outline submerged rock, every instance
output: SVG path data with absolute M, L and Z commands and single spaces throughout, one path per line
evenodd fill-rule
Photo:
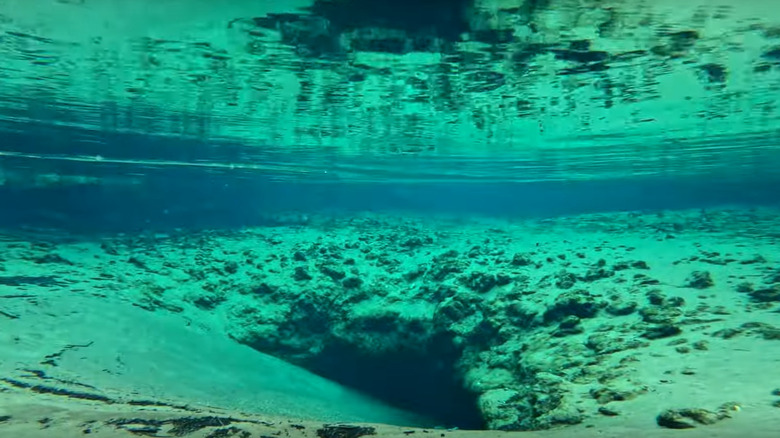
M 637 308 L 638 304 L 634 301 L 624 302 L 620 301 L 616 301 L 609 304 L 605 309 L 606 312 L 614 316 L 624 316 L 629 315 L 635 312 Z
M 357 438 L 368 435 L 375 435 L 377 430 L 373 427 L 343 424 L 336 424 L 332 425 L 325 425 L 316 431 L 318 438 Z
M 492 430 L 518 430 L 518 423 L 520 411 L 515 405 L 516 401 L 522 398 L 518 391 L 507 389 L 494 389 L 486 392 L 481 395 L 478 400 L 478 408 L 486 419 L 487 427 Z
M 780 282 L 779 284 L 775 284 L 769 287 L 759 289 L 751 291 L 748 293 L 752 300 L 758 302 L 780 302 Z
M 708 271 L 693 271 L 688 277 L 685 281 L 685 286 L 697 289 L 705 289 L 714 286 L 714 282 L 711 275 Z
M 614 275 L 614 271 L 603 267 L 595 267 L 588 270 L 585 275 L 581 276 L 579 279 L 586 282 L 592 282 L 603 279 L 608 278 Z
M 648 342 L 635 339 L 626 339 L 618 334 L 612 333 L 600 333 L 589 336 L 585 344 L 590 349 L 599 354 L 606 354 L 613 353 L 629 349 L 639 348 L 648 345 Z
M 555 284 L 557 288 L 564 289 L 570 289 L 576 284 L 577 280 L 577 276 L 571 273 L 565 271 L 561 271 L 555 275 Z
M 293 279 L 297 281 L 307 281 L 312 280 L 313 277 L 309 274 L 307 269 L 305 267 L 299 266 L 294 269 Z
M 657 416 L 656 421 L 659 426 L 675 429 L 684 429 L 693 428 L 699 425 L 712 425 L 724 419 L 731 417 L 731 413 L 739 410 L 739 404 L 735 402 L 728 402 L 721 405 L 716 412 L 700 408 L 695 408 L 673 409 L 666 410 Z
M 656 421 L 659 426 L 674 429 L 683 429 L 694 428 L 696 427 L 693 421 L 678 411 L 674 410 L 666 410 L 657 416 Z
M 599 413 L 605 416 L 616 416 L 620 415 L 620 413 L 614 409 L 608 407 L 602 406 L 598 408 L 598 413 Z
M 325 265 L 321 265 L 319 269 L 321 273 L 335 281 L 341 281 L 346 277 L 346 273 L 342 270 L 333 266 Z
M 363 285 L 363 281 L 361 278 L 357 277 L 346 277 L 342 282 L 342 286 L 347 289 L 355 289 L 359 288 Z
M 482 272 L 473 272 L 468 275 L 463 277 L 461 280 L 465 286 L 475 292 L 482 293 L 486 293 L 498 285 L 498 277 L 495 275 Z
M 433 322 L 435 327 L 442 332 L 454 335 L 453 342 L 459 347 L 468 345 L 475 346 L 487 345 L 494 337 L 497 332 L 496 328 L 484 315 L 485 309 L 480 300 L 469 297 L 457 295 L 444 301 L 436 310 Z
M 558 329 L 553 332 L 553 336 L 557 337 L 561 337 L 583 333 L 584 332 L 584 328 L 580 326 L 580 319 L 574 315 L 570 315 L 560 322 Z
M 581 318 L 591 318 L 595 317 L 602 306 L 591 294 L 584 290 L 577 290 L 575 291 L 567 292 L 557 296 L 553 304 L 547 310 L 544 314 L 544 318 L 545 322 L 549 322 L 556 321 L 571 315 Z
M 727 319 L 704 320 L 703 314 L 720 312 L 705 293 L 687 292 L 696 308 L 687 309 L 683 297 L 673 296 L 665 275 L 629 253 L 636 248 L 626 246 L 616 262 L 605 255 L 619 250 L 612 243 L 572 244 L 570 249 L 538 243 L 534 252 L 514 253 L 528 248 L 527 242 L 513 245 L 511 237 L 462 236 L 457 229 L 438 232 L 434 241 L 399 231 L 375 232 L 376 223 L 366 223 L 361 238 L 324 233 L 312 244 L 310 234 L 298 242 L 279 239 L 272 253 L 247 255 L 238 248 L 211 265 L 208 257 L 191 265 L 201 274 L 183 279 L 200 287 L 213 282 L 215 295 L 186 295 L 186 299 L 205 311 L 218 305 L 216 292 L 223 291 L 230 302 L 217 309 L 228 313 L 231 338 L 302 366 L 342 378 L 338 372 L 354 363 L 395 387 L 413 379 L 427 360 L 431 375 L 444 375 L 470 394 L 472 404 L 490 430 L 533 430 L 578 423 L 590 417 L 620 415 L 620 402 L 641 395 L 646 382 L 635 373 L 649 353 L 667 354 L 666 360 L 680 360 L 673 350 L 694 355 L 708 347 L 702 336 L 713 342 L 713 355 L 720 350 L 722 339 L 736 335 L 780 339 L 780 329 L 768 324 L 713 324 Z M 710 423 L 722 414 L 698 409 L 675 409 L 657 416 L 664 427 L 687 428 Z M 737 287 L 755 302 L 770 303 L 778 286 L 762 280 L 769 270 L 731 280 L 749 278 L 757 284 Z M 409 397 L 433 406 L 438 393 L 429 388 L 427 376 L 410 385 L 425 386 Z M 697 270 L 687 280 L 687 286 L 702 289 L 713 286 L 711 275 Z M 641 350 L 659 339 L 676 336 L 685 328 L 692 339 L 673 338 L 652 351 Z M 157 260 L 149 255 L 142 260 L 152 270 Z M 741 310 L 736 306 L 728 308 L 736 318 Z M 753 303 L 750 310 L 772 308 Z M 186 261 L 178 269 L 188 273 Z
M 516 266 L 528 266 L 534 264 L 533 260 L 526 254 L 516 253 L 513 257 L 511 261 L 511 265 Z
M 641 336 L 647 339 L 654 340 L 678 335 L 683 331 L 677 326 L 670 324 L 662 324 L 650 327 L 643 332 Z
M 428 272 L 428 275 L 435 281 L 443 281 L 451 274 L 464 272 L 470 265 L 469 261 L 457 259 L 457 253 L 454 255 L 449 252 L 441 256 L 437 257 L 434 261 L 434 263 Z
M 600 388 L 591 390 L 590 395 L 600 404 L 605 404 L 617 401 L 625 401 L 633 399 L 640 393 L 645 391 L 636 391 L 618 390 L 607 387 L 602 387 Z

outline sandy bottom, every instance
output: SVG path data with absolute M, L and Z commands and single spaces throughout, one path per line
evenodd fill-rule
M 24 438 L 29 437 L 59 437 L 66 438 L 93 435 L 104 437 L 163 436 L 210 437 L 248 437 L 281 436 L 289 437 L 356 436 L 352 435 L 326 435 L 328 428 L 335 424 L 245 414 L 220 410 L 183 411 L 171 408 L 142 409 L 121 405 L 100 405 L 82 402 L 64 401 L 57 397 L 13 391 L 2 393 L 2 414 L 12 418 L 4 422 L 1 429 L 3 436 Z M 683 430 L 632 428 L 616 424 L 605 427 L 579 428 L 526 432 L 474 431 L 451 431 L 401 427 L 378 424 L 340 423 L 336 425 L 370 428 L 376 436 L 391 437 L 425 436 L 438 437 L 479 437 L 510 436 L 549 438 L 576 437 L 623 437 L 633 435 L 651 437 L 777 437 L 777 419 L 758 420 L 742 417 L 707 428 Z M 163 423 L 162 427 L 153 433 L 145 430 L 146 424 L 153 422 Z M 198 420 L 205 425 L 198 430 Z M 188 428 L 181 425 L 193 425 Z
M 383 436 L 495 436 L 501 434 L 547 437 L 622 437 L 632 433 L 650 437 L 775 437 L 780 433 L 780 313 L 772 287 L 780 280 L 780 217 L 777 211 L 718 211 L 576 217 L 545 221 L 458 220 L 380 216 L 345 219 L 312 219 L 312 223 L 229 232 L 208 232 L 147 236 L 65 237 L 45 231 L 5 232 L 0 245 L 0 437 L 141 436 L 350 438 L 371 434 Z M 350 272 L 362 279 L 362 287 L 347 287 L 349 297 L 377 282 L 391 286 L 379 307 L 403 306 L 407 315 L 435 315 L 437 303 L 409 298 L 432 283 L 425 275 L 412 281 L 404 274 L 417 266 L 433 266 L 441 253 L 456 250 L 475 261 L 461 273 L 435 281 L 460 286 L 471 272 L 484 271 L 489 262 L 521 252 L 536 260 L 535 268 L 495 262 L 513 280 L 525 272 L 536 293 L 524 292 L 529 305 L 548 310 L 557 297 L 578 288 L 561 286 L 562 271 L 579 272 L 576 277 L 592 295 L 640 301 L 638 312 L 582 317 L 577 330 L 561 335 L 566 323 L 556 320 L 509 334 L 503 346 L 491 347 L 470 359 L 467 384 L 491 394 L 512 388 L 514 376 L 493 384 L 498 368 L 481 362 L 496 363 L 502 350 L 523 340 L 524 365 L 565 391 L 567 415 L 577 415 L 571 425 L 557 424 L 550 430 L 510 432 L 422 428 L 431 421 L 343 386 L 247 346 L 260 335 L 285 358 L 302 363 L 319 352 L 313 346 L 333 333 L 290 344 L 295 332 L 283 334 L 277 315 L 293 302 L 282 293 L 265 302 L 239 291 L 243 285 L 289 281 L 298 251 L 314 242 L 348 248 L 351 240 L 366 242 L 372 238 L 383 243 L 380 257 L 361 257 L 358 250 L 335 257 L 349 260 Z M 682 333 L 648 339 L 643 300 L 654 293 L 685 299 L 673 323 Z M 658 426 L 656 416 L 666 409 L 700 408 L 712 411 L 728 404 L 727 418 L 681 431 Z M 642 343 L 596 354 L 584 347 L 595 334 L 611 333 L 629 337 L 635 332 Z M 200 275 L 188 268 L 246 259 L 248 250 L 259 263 L 222 272 L 225 292 L 213 296 L 215 271 Z M 641 273 L 617 270 L 604 278 L 585 281 L 584 269 L 604 258 L 607 266 L 644 260 Z M 332 271 L 308 252 L 313 274 L 305 287 L 335 293 Z M 518 279 L 509 284 L 463 293 L 476 294 L 498 308 L 517 288 Z M 624 400 L 595 401 L 594 390 L 605 386 L 632 394 Z M 560 359 L 581 354 L 585 358 L 574 373 Z M 712 284 L 691 284 L 694 272 L 706 272 Z M 766 291 L 762 294 L 739 289 L 747 281 Z M 350 313 L 365 316 L 373 299 Z M 408 237 L 422 237 L 422 245 L 408 244 Z M 378 263 L 385 256 L 397 262 Z

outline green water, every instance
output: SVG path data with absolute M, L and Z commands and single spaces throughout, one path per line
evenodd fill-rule
M 771 436 L 778 426 L 780 351 L 778 220 L 780 203 L 780 10 L 772 0 L 614 1 L 578 0 L 4 0 L 0 9 L 0 432 L 22 436 L 92 432 L 178 434 L 182 417 L 212 415 L 193 432 L 204 436 L 306 434 L 294 421 L 355 421 L 430 428 L 486 429 L 600 436 L 633 433 L 659 437 L 684 427 L 697 436 Z

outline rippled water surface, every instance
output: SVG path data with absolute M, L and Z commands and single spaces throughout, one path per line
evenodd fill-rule
M 673 1 L 476 0 L 430 1 L 343 0 L 233 1 L 218 4 L 204 1 L 8 0 L 0 4 L 0 127 L 4 131 L 0 152 L 6 181 L 43 158 L 46 166 L 83 175 L 112 162 L 138 175 L 150 166 L 193 166 L 213 172 L 242 170 L 283 180 L 350 181 L 550 181 L 688 175 L 722 178 L 773 174 L 779 168 L 780 16 L 767 0 Z M 95 164 L 74 170 L 72 160 Z

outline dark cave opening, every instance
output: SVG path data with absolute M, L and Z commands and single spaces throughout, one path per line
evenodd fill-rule
M 457 357 L 453 352 L 422 353 L 414 350 L 398 351 L 376 355 L 369 355 L 349 345 L 330 345 L 311 362 L 306 365 L 312 371 L 326 378 L 357 390 L 397 407 L 429 419 L 436 422 L 425 427 L 436 427 L 457 428 L 467 430 L 482 430 L 486 427 L 482 416 L 477 406 L 477 394 L 465 389 L 455 370 L 455 361 Z

